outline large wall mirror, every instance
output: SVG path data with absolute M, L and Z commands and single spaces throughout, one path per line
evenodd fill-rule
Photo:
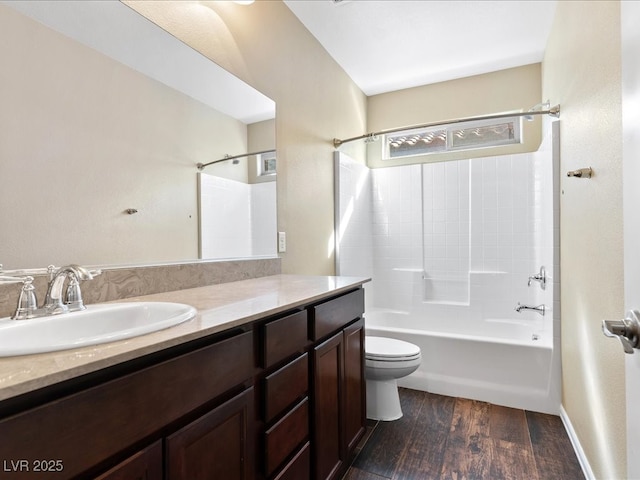
M 275 257 L 275 175 L 258 171 L 266 159 L 253 156 L 216 164 L 199 171 L 196 164 L 249 152 L 275 150 L 275 103 L 119 1 L 0 1 L 0 57 L 3 63 L 0 78 L 0 263 L 6 268 L 38 268 L 49 264 L 128 265 L 190 261 L 200 258 Z M 220 235 L 228 245 L 248 244 L 244 250 L 203 246 L 202 235 Z M 239 229 L 238 203 L 242 201 L 243 226 Z M 251 211 L 252 202 L 266 208 Z M 211 176 L 217 184 L 210 189 Z

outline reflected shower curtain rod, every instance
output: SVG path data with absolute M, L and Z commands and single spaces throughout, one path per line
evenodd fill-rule
M 426 128 L 472 121 L 500 119 L 505 118 L 539 115 L 547 114 L 557 118 L 560 114 L 560 105 L 559 104 L 550 108 L 535 111 L 539 104 L 526 112 L 507 113 L 461 118 L 443 121 L 434 122 L 385 130 L 380 131 L 357 136 L 342 140 L 334 138 L 333 142 L 334 148 L 338 148 L 342 144 L 362 139 L 370 138 L 372 139 L 379 135 L 399 132 L 411 129 Z
M 236 155 L 232 156 L 226 154 L 223 158 L 212 161 L 205 164 L 199 163 L 196 165 L 198 170 L 202 170 L 206 167 L 210 165 L 229 160 L 232 160 L 240 158 L 268 153 L 275 152 L 275 149 L 268 149 L 270 150 L 265 150 Z

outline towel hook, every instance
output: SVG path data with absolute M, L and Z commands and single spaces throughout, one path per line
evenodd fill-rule
M 593 171 L 591 167 L 586 167 L 588 168 L 583 168 L 576 170 L 568 171 L 567 173 L 567 177 L 586 178 L 591 178 L 593 173 Z

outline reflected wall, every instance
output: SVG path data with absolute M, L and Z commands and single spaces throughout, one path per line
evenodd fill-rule
M 0 158 L 0 176 L 3 184 L 0 190 L 0 262 L 6 269 L 43 267 L 49 264 L 119 265 L 185 261 L 198 259 L 198 224 L 197 163 L 247 151 L 250 134 L 246 123 L 153 79 L 0 4 L 0 29 L 9 41 L 0 43 L 4 74 L 0 76 Z M 272 119 L 259 129 L 258 141 L 274 142 Z M 114 3 L 147 24 L 151 23 L 119 2 Z M 247 161 L 240 166 L 245 180 L 250 175 Z M 137 210 L 135 214 L 126 214 L 127 209 Z

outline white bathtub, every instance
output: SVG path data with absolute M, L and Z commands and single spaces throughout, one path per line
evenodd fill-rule
M 553 363 L 559 355 L 554 355 L 552 333 L 541 327 L 541 323 L 512 320 L 483 320 L 478 322 L 460 321 L 439 326 L 436 320 L 415 317 L 406 312 L 382 310 L 365 312 L 365 334 L 394 338 L 410 342 L 419 346 L 422 353 L 422 363 L 418 370 L 409 376 L 399 380 L 398 385 L 409 388 L 444 395 L 480 400 L 500 405 L 546 413 L 557 414 L 559 410 L 559 388 L 553 380 Z M 444 327 L 450 330 L 454 325 L 458 332 L 444 332 Z

